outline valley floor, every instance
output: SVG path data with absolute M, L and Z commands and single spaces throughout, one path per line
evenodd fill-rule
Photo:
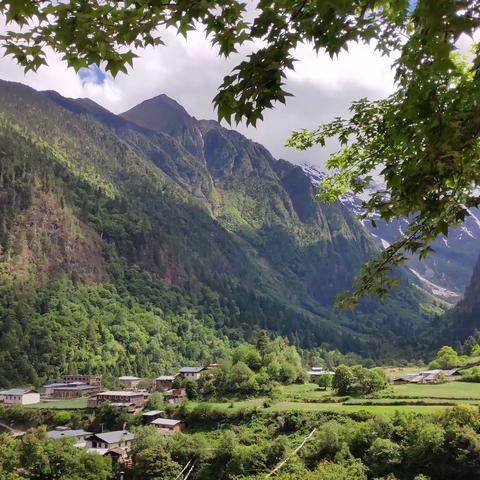
M 408 411 L 416 413 L 430 414 L 441 411 L 450 406 L 464 403 L 480 405 L 480 384 L 457 381 L 438 385 L 419 385 L 415 384 L 393 385 L 383 391 L 378 396 L 365 398 L 341 397 L 336 397 L 331 390 L 321 390 L 314 384 L 282 386 L 275 400 L 265 397 L 246 399 L 234 399 L 225 401 L 189 402 L 193 407 L 202 403 L 208 403 L 213 408 L 234 413 L 244 409 L 258 408 L 267 413 L 291 411 L 302 411 L 317 412 L 328 411 L 349 413 L 364 411 L 369 413 L 386 414 L 392 414 L 396 411 Z M 72 410 L 85 409 L 88 401 L 84 398 L 79 399 L 44 402 L 28 406 L 26 408 L 39 409 Z

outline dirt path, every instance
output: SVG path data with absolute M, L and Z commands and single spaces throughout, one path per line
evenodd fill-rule
M 0 427 L 1 427 L 11 434 L 14 437 L 22 436 L 25 432 L 26 431 L 17 430 L 6 424 L 0 421 Z

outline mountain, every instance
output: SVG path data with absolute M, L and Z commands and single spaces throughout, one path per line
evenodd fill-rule
M 473 273 L 465 291 L 464 296 L 453 309 L 446 314 L 442 326 L 440 337 L 443 342 L 458 343 L 462 342 L 467 337 L 473 334 L 476 330 L 480 330 L 480 257 L 474 264 Z
M 450 302 L 457 302 L 461 299 L 470 279 L 475 260 L 480 254 L 480 209 L 470 209 L 470 215 L 460 227 L 449 229 L 448 238 L 438 238 L 432 245 L 435 252 L 422 261 L 415 257 L 408 262 L 408 268 L 420 285 L 435 295 Z M 370 232 L 379 248 L 385 248 L 402 237 L 408 226 L 407 219 L 394 220 L 388 223 L 376 217 L 376 224 L 375 228 L 370 222 L 363 222 L 364 227 Z M 363 213 L 361 197 L 351 194 L 347 194 L 340 200 L 343 205 L 357 217 Z M 316 186 L 324 174 L 318 169 L 310 165 L 306 165 L 302 168 L 310 177 Z M 368 196 L 368 189 L 365 195 Z
M 337 291 L 350 288 L 352 277 L 362 263 L 376 253 L 377 247 L 359 222 L 342 204 L 319 204 L 311 180 L 300 167 L 272 157 L 264 147 L 213 121 L 197 120 L 173 100 L 163 95 L 147 101 L 118 116 L 87 99 L 68 99 L 55 92 L 39 92 L 18 83 L 0 82 L 0 379 L 35 383 L 56 377 L 68 370 L 93 371 L 109 375 L 125 374 L 152 375 L 169 371 L 183 362 L 206 362 L 219 357 L 236 341 L 252 340 L 261 327 L 286 337 L 303 349 L 322 346 L 374 357 L 410 356 L 433 343 L 430 334 L 446 305 L 408 281 L 408 276 L 399 271 L 403 283 L 383 304 L 368 298 L 355 313 L 335 311 L 332 307 Z

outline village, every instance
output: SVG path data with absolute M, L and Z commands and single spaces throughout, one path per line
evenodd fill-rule
M 187 396 L 186 388 L 173 388 L 174 383 L 177 378 L 195 381 L 199 379 L 201 374 L 218 367 L 218 364 L 211 364 L 206 367 L 193 366 L 186 366 L 182 368 L 174 375 L 162 375 L 156 378 L 149 388 L 139 388 L 141 378 L 128 375 L 118 377 L 118 382 L 121 386 L 122 390 L 107 390 L 102 385 L 102 376 L 93 374 L 66 374 L 61 381 L 41 386 L 37 391 L 21 388 L 16 388 L 0 391 L 0 406 L 9 406 L 20 405 L 25 406 L 38 404 L 42 402 L 51 402 L 52 405 L 61 400 L 70 400 L 87 397 L 87 408 L 94 409 L 107 402 L 113 407 L 124 409 L 130 413 L 142 415 L 143 424 L 154 426 L 160 435 L 171 435 L 183 431 L 187 428 L 187 424 L 180 420 L 169 418 L 163 418 L 164 410 L 156 410 L 144 411 L 145 404 L 152 392 L 162 392 L 164 403 L 177 405 L 186 400 Z M 54 439 L 69 437 L 74 438 L 75 446 L 86 449 L 90 453 L 111 456 L 113 463 L 128 463 L 130 449 L 135 438 L 134 434 L 124 430 L 96 433 L 62 427 L 58 427 L 46 433 L 48 437 Z
M 58 402 L 86 398 L 86 408 L 95 409 L 105 404 L 141 417 L 141 424 L 153 426 L 159 435 L 174 435 L 187 430 L 189 425 L 181 419 L 167 417 L 163 409 L 150 410 L 145 408 L 149 398 L 154 392 L 161 392 L 165 405 L 179 405 L 189 400 L 185 387 L 174 387 L 186 380 L 196 382 L 202 377 L 207 378 L 220 365 L 213 363 L 205 367 L 197 366 L 187 366 L 180 368 L 175 375 L 160 375 L 145 387 L 143 379 L 132 375 L 125 375 L 117 378 L 117 382 L 120 386 L 120 390 L 107 390 L 102 384 L 101 375 L 71 373 L 67 374 L 59 381 L 43 385 L 37 391 L 21 388 L 16 388 L 0 391 L 0 406 L 34 406 L 38 404 L 54 405 Z M 129 454 L 136 436 L 127 430 L 105 431 L 93 432 L 61 426 L 47 432 L 48 438 L 57 439 L 68 437 L 73 438 L 76 447 L 82 448 L 91 453 L 110 456 L 114 464 L 122 465 L 130 462 Z M 392 385 L 413 384 L 438 384 L 462 379 L 457 369 L 446 370 L 436 369 L 401 375 L 391 380 Z M 320 367 L 312 367 L 306 373 L 311 386 L 330 385 L 336 372 Z

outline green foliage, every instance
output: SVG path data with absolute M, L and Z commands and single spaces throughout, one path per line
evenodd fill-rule
M 480 367 L 474 367 L 470 369 L 462 372 L 462 381 L 476 383 L 480 383 Z
M 387 379 L 386 372 L 380 368 L 375 368 L 369 369 L 359 365 L 356 365 L 351 368 L 345 365 L 340 365 L 335 371 L 332 382 L 332 387 L 336 390 L 338 395 L 366 395 L 380 391 L 386 387 L 387 383 Z
M 111 480 L 112 472 L 111 459 L 107 456 L 101 456 L 87 452 L 86 450 L 75 447 L 72 439 L 51 440 L 45 437 L 45 430 L 28 431 L 21 439 L 13 439 L 6 435 L 0 435 L 0 474 L 2 479 L 14 480 L 29 479 L 48 479 L 53 478 L 61 480 Z
M 325 375 L 320 375 L 317 381 L 319 388 L 326 390 L 331 386 L 332 386 L 332 380 L 333 382 L 332 376 L 328 374 L 323 374 Z
M 332 383 L 332 387 L 336 390 L 339 395 L 344 395 L 348 393 L 352 389 L 355 382 L 355 378 L 351 368 L 345 365 L 340 365 L 336 368 Z
M 279 337 L 271 341 L 266 332 L 261 331 L 258 336 L 256 347 L 245 344 L 239 346 L 233 351 L 231 356 L 223 360 L 218 368 L 204 373 L 198 382 L 193 382 L 194 395 L 189 394 L 189 398 L 195 398 L 199 394 L 206 398 L 228 396 L 236 396 L 243 397 L 251 395 L 267 394 L 271 393 L 275 384 L 281 383 L 286 385 L 297 382 L 303 382 L 305 378 L 304 369 L 299 354 L 294 346 L 289 345 L 287 341 Z M 187 389 L 189 385 L 184 383 Z
M 177 462 L 173 461 L 168 453 L 160 445 L 156 445 L 144 449 L 135 455 L 134 460 L 133 478 L 141 480 L 173 480 L 177 479 L 182 469 L 182 468 Z
M 274 477 L 284 480 L 290 479 L 327 480 L 405 479 L 470 480 L 479 474 L 480 417 L 477 406 L 456 406 L 439 415 L 426 416 L 398 412 L 390 417 L 359 416 L 355 418 L 339 414 L 310 414 L 290 411 L 267 416 L 261 410 L 236 413 L 216 412 L 205 405 L 187 413 L 188 407 L 182 406 L 175 414 L 192 421 L 190 433 L 167 437 L 155 435 L 152 427 L 143 427 L 136 430 L 139 442 L 134 449 L 134 457 L 156 457 L 146 453 L 158 451 L 161 459 L 167 459 L 183 466 L 190 461 L 196 463 L 191 475 L 194 480 L 261 480 L 283 460 L 288 459 Z M 292 453 L 308 436 L 308 440 L 296 454 Z
M 446 369 L 456 367 L 462 363 L 462 359 L 458 355 L 458 354 L 451 346 L 445 345 L 439 349 L 434 360 L 429 364 L 429 368 L 436 369 Z

